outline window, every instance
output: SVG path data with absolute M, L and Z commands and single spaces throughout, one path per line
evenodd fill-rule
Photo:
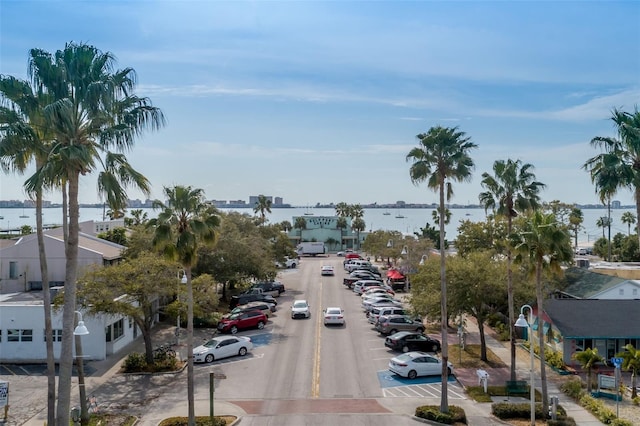
M 635 289 L 635 287 L 632 291 L 633 296 L 637 296 L 638 294 L 638 289 Z
M 18 277 L 18 265 L 16 261 L 10 261 L 9 264 L 9 279 L 17 279 Z
M 7 329 L 7 342 L 31 342 L 33 335 L 32 330 L 22 329 Z
M 105 338 L 107 342 L 115 341 L 119 338 L 124 335 L 124 319 L 120 319 L 112 324 L 105 328 Z
M 622 289 L 619 289 L 619 295 L 622 295 L 620 296 L 624 295 L 624 289 L 620 288 Z
M 61 342 L 62 340 L 62 329 L 54 329 L 52 330 L 53 338 L 53 342 Z M 46 330 L 43 330 L 44 341 L 46 342 L 47 340 Z

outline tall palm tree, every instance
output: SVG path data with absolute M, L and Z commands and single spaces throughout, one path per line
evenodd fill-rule
M 609 218 L 605 216 L 604 216 L 597 218 L 596 225 L 597 227 L 602 228 L 602 237 L 603 239 L 606 238 L 605 234 L 605 230 L 607 227 L 609 223 Z
M 622 214 L 621 218 L 621 222 L 628 225 L 628 236 L 630 236 L 630 231 L 631 225 L 635 224 L 636 222 L 636 216 L 631 212 L 626 211 Z
M 261 224 L 264 225 L 266 221 L 265 213 L 271 213 L 272 201 L 264 195 L 260 194 L 257 200 L 253 209 L 255 213 L 259 213 L 261 218 Z
M 305 218 L 300 216 L 301 217 L 296 217 L 295 221 L 294 222 L 294 229 L 299 229 L 300 231 L 300 242 L 302 242 L 302 231 L 306 229 L 307 229 L 307 223 Z
M 581 209 L 577 207 L 573 207 L 569 215 L 569 228 L 574 234 L 574 246 L 577 247 L 578 245 L 578 234 L 581 228 L 584 221 L 584 217 L 583 213 Z
M 352 221 L 351 226 L 352 230 L 356 231 L 358 249 L 360 249 L 360 245 L 359 234 L 366 229 L 366 224 L 364 220 L 360 217 L 357 217 Z
M 214 208 L 205 202 L 203 190 L 199 189 L 193 189 L 189 186 L 164 187 L 164 194 L 166 198 L 166 205 L 158 200 L 153 203 L 154 209 L 161 209 L 157 219 L 151 219 L 150 224 L 154 229 L 153 245 L 169 259 L 178 261 L 186 273 L 187 279 L 187 336 L 188 406 L 188 421 L 190 426 L 195 425 L 194 386 L 193 341 L 193 306 L 192 269 L 196 264 L 199 246 L 212 245 L 216 242 L 215 229 L 219 226 L 220 220 Z
M 636 204 L 636 217 L 640 217 L 640 170 L 637 166 L 640 162 L 640 112 L 636 106 L 633 113 L 625 112 L 617 109 L 613 109 L 611 118 L 617 133 L 618 138 L 612 137 L 594 137 L 590 143 L 592 147 L 599 148 L 602 152 L 586 161 L 583 168 L 589 172 L 599 194 L 602 194 L 601 188 L 605 189 L 606 195 L 613 195 L 618 188 L 628 188 L 633 191 Z M 638 240 L 640 245 L 640 233 L 638 233 Z
M 349 217 L 350 210 L 350 206 L 346 203 L 344 202 L 340 202 L 335 205 L 336 216 L 341 217 Z
M 592 370 L 595 364 L 595 363 L 604 361 L 604 359 L 598 352 L 597 348 L 592 349 L 588 348 L 582 351 L 578 351 L 572 354 L 572 358 L 580 363 L 581 367 L 587 370 L 587 392 L 591 393 L 592 385 Z
M 43 116 L 43 107 L 51 102 L 50 96 L 42 90 L 36 90 L 29 82 L 20 80 L 10 76 L 0 76 L 0 95 L 3 101 L 0 105 L 0 166 L 4 172 L 16 172 L 21 174 L 25 172 L 28 164 L 35 160 L 36 168 L 40 168 L 45 161 L 52 142 L 50 132 Z M 55 424 L 55 358 L 53 348 L 51 312 L 51 302 L 48 275 L 48 267 L 45 250 L 42 215 L 43 201 L 43 186 L 37 186 L 34 190 L 36 214 L 36 229 L 38 245 L 40 270 L 43 289 L 43 303 L 46 341 L 45 342 L 47 358 L 47 424 Z
M 79 212 L 79 178 L 91 173 L 101 166 L 102 170 L 98 176 L 98 193 L 104 196 L 110 208 L 124 210 L 127 201 L 126 188 L 133 185 L 148 194 L 149 184 L 146 178 L 131 167 L 122 153 L 132 149 L 136 137 L 148 128 L 157 129 L 165 123 L 160 110 L 152 106 L 148 99 L 134 95 L 136 80 L 135 71 L 130 68 L 114 71 L 114 56 L 85 44 L 68 43 L 53 55 L 39 49 L 32 49 L 29 67 L 34 85 L 41 87 L 52 97 L 52 102 L 43 108 L 43 114 L 55 141 L 46 161 L 26 183 L 32 187 L 54 187 L 63 181 L 63 200 L 69 204 L 63 213 L 67 227 L 65 243 L 66 268 L 62 328 L 68 331 L 74 328 L 78 258 Z M 59 362 L 58 400 L 55 424 L 69 424 L 73 337 L 72 333 L 63 333 Z
M 455 128 L 444 128 L 439 126 L 430 128 L 428 132 L 417 135 L 419 146 L 411 149 L 405 159 L 412 162 L 409 172 L 412 183 L 416 185 L 426 181 L 428 188 L 439 193 L 440 231 L 440 269 L 441 291 L 441 328 L 442 350 L 442 389 L 440 410 L 444 413 L 448 412 L 447 364 L 448 360 L 447 295 L 445 248 L 445 200 L 449 200 L 453 194 L 452 181 L 462 182 L 470 179 L 475 164 L 468 153 L 477 146 L 462 132 Z
M 637 376 L 638 372 L 640 372 L 640 350 L 635 348 L 632 344 L 627 344 L 625 347 L 625 351 L 620 352 L 615 356 L 623 358 L 623 362 L 621 368 L 625 370 L 631 370 L 632 373 L 631 378 L 632 399 L 635 399 L 637 396 L 637 388 L 636 384 Z
M 537 181 L 531 164 L 524 164 L 519 160 L 496 160 L 493 166 L 494 176 L 486 172 L 482 174 L 482 185 L 487 191 L 479 194 L 479 199 L 485 210 L 492 209 L 496 216 L 507 217 L 507 236 L 512 232 L 513 219 L 521 213 L 539 208 L 540 202 L 539 192 L 546 186 L 542 183 Z M 511 246 L 507 245 L 507 286 L 511 358 L 510 373 L 511 380 L 516 380 L 516 345 L 514 296 L 512 266 L 512 253 Z
M 343 238 L 344 234 L 343 236 L 344 228 L 345 230 L 348 226 L 348 225 L 346 217 L 342 216 L 337 218 L 336 222 L 336 226 L 339 230 L 340 229 L 341 235 L 340 246 L 342 250 L 343 246 L 344 241 Z
M 514 240 L 514 248 L 517 253 L 516 262 L 524 264 L 530 268 L 530 272 L 535 275 L 536 287 L 536 302 L 539 321 L 538 331 L 539 351 L 541 368 L 542 400 L 543 407 L 548 407 L 548 395 L 545 362 L 545 343 L 542 324 L 542 319 L 544 296 L 542 285 L 542 275 L 543 269 L 549 269 L 555 273 L 561 273 L 561 266 L 573 259 L 573 252 L 571 248 L 571 238 L 566 228 L 557 222 L 554 213 L 544 213 L 537 209 L 523 223 L 521 233 L 511 236 Z

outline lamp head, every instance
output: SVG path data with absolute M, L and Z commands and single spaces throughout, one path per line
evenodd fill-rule
M 401 253 L 401 255 L 407 255 L 408 253 L 408 249 L 406 245 L 405 245 L 402 250 Z
M 186 273 L 183 273 L 183 275 L 181 279 L 181 283 L 184 284 L 186 284 L 188 280 L 187 277 Z
M 79 336 L 86 335 L 90 334 L 85 324 L 82 320 L 78 322 L 78 324 L 74 330 L 73 334 Z
M 521 314 L 523 313 L 519 314 L 518 320 L 516 321 L 514 325 L 517 327 L 529 327 L 529 325 L 523 314 Z
M 386 246 L 388 247 L 386 248 L 392 248 L 393 246 L 393 240 L 389 239 Z

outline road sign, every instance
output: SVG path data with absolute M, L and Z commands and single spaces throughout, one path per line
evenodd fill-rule
M 216 379 L 225 379 L 228 377 L 225 374 L 221 373 L 213 373 L 213 378 Z
M 616 368 L 620 368 L 624 360 L 623 359 L 623 358 L 618 357 L 615 357 L 611 358 L 611 360 L 612 364 L 613 363 Z

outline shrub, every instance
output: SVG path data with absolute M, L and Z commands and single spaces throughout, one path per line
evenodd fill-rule
M 158 353 L 154 355 L 154 364 L 147 364 L 145 354 L 134 352 L 128 355 L 123 363 L 123 369 L 125 373 L 156 372 L 161 372 L 174 371 L 178 369 L 178 359 L 165 353 Z
M 551 366 L 557 369 L 563 369 L 567 366 L 566 365 L 560 352 L 552 351 L 547 351 L 545 354 L 545 358 L 547 363 Z
M 638 396 L 632 399 L 632 403 L 637 406 L 640 405 L 640 396 Z
M 144 371 L 146 367 L 146 360 L 144 354 L 133 352 L 128 355 L 123 363 L 123 367 L 125 372 L 137 372 Z
M 566 380 L 560 387 L 561 391 L 573 398 L 577 400 L 585 393 L 583 386 L 582 381 L 579 377 L 575 376 Z
M 547 420 L 547 426 L 578 426 L 573 418 L 567 417 L 569 418 L 559 418 L 556 420 L 550 420 L 552 419 Z
M 444 424 L 449 424 L 460 423 L 467 424 L 466 414 L 462 408 L 455 406 L 449 406 L 449 413 L 442 413 L 439 406 L 420 406 L 416 408 L 415 415 L 417 417 L 433 421 Z
M 195 418 L 195 426 L 227 426 L 226 418 L 214 416 L 213 423 L 210 422 L 209 417 L 200 416 Z M 163 420 L 160 424 L 162 426 L 188 426 L 188 418 L 184 417 L 174 417 L 167 419 Z
M 523 419 L 530 418 L 530 403 L 515 403 L 501 402 L 492 404 L 492 414 L 501 419 Z M 535 407 L 535 419 L 541 419 L 546 418 L 546 413 L 543 413 L 542 408 L 542 404 L 536 402 Z

